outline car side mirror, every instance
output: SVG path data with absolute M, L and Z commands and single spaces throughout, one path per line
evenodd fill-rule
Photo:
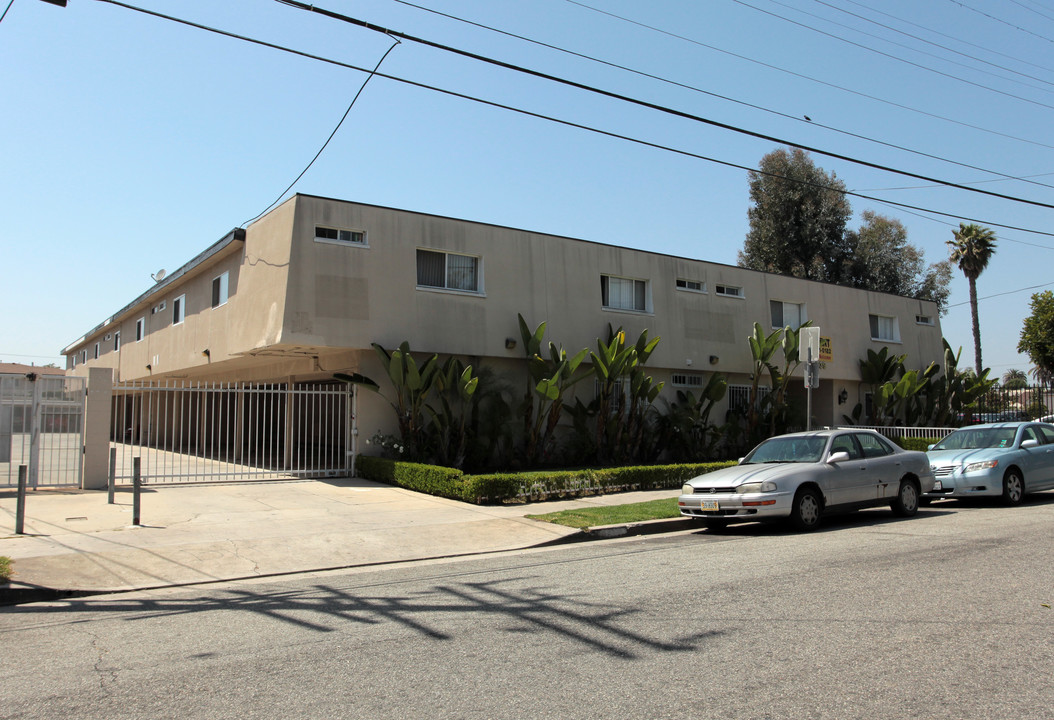
M 1034 439 L 1026 439 L 1021 442 L 1021 448 L 1029 448 L 1034 447 L 1039 445 L 1038 441 Z
M 844 451 L 840 451 L 832 454 L 828 457 L 827 463 L 832 465 L 840 462 L 844 462 L 850 459 L 849 453 Z

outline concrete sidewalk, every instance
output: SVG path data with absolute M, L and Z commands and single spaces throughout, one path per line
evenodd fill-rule
M 358 479 L 144 487 L 141 497 L 141 526 L 132 526 L 132 490 L 120 489 L 110 505 L 105 491 L 40 490 L 27 493 L 25 535 L 15 535 L 16 493 L 12 490 L 0 491 L 0 554 L 13 558 L 15 574 L 9 587 L 0 586 L 0 602 L 15 602 L 74 594 L 140 589 L 521 549 L 581 535 L 578 530 L 527 519 L 525 515 L 598 505 L 614 505 L 676 496 L 677 490 L 635 492 L 532 504 L 476 506 Z M 606 534 L 625 534 L 623 528 Z M 668 529 L 680 527 L 675 519 Z

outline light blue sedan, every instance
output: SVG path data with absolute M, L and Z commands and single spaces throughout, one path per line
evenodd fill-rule
M 969 426 L 955 431 L 927 451 L 935 478 L 934 489 L 924 494 L 924 499 L 999 496 L 1009 505 L 1019 504 L 1026 493 L 1054 488 L 1054 425 L 1034 422 L 1013 422 Z

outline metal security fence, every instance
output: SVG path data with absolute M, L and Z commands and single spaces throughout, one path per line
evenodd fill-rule
M 161 384 L 127 383 L 113 386 L 111 442 L 117 482 L 131 482 L 134 457 L 141 458 L 141 474 L 145 482 L 166 483 L 332 477 L 350 473 L 352 391 L 345 383 L 286 384 L 212 384 L 180 382 Z
M 38 375 L 0 374 L 0 486 L 18 486 L 18 466 L 27 465 L 27 483 L 29 487 L 60 486 L 79 486 L 81 481 L 86 383 L 84 378 L 55 375 Z
M 916 427 L 894 426 L 841 425 L 840 428 L 853 429 L 867 429 L 874 430 L 888 438 L 895 441 L 900 438 L 921 439 L 942 439 L 953 432 L 955 428 L 937 427 Z

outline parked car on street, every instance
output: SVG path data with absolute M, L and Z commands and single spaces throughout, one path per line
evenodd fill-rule
M 898 516 L 909 517 L 916 514 L 921 494 L 931 491 L 934 479 L 926 453 L 903 450 L 876 432 L 871 430 L 829 429 L 774 437 L 759 444 L 735 466 L 696 477 L 684 484 L 678 503 L 681 515 L 703 520 L 708 528 L 718 529 L 734 522 L 788 519 L 794 528 L 804 531 L 815 530 L 824 514 L 888 504 Z
M 923 495 L 925 499 L 974 497 L 985 496 L 1002 497 L 1007 504 L 1015 505 L 1021 502 L 1025 494 L 1054 487 L 1054 425 L 1034 422 L 1012 422 L 970 426 L 954 431 L 927 451 L 936 481 L 933 490 Z

